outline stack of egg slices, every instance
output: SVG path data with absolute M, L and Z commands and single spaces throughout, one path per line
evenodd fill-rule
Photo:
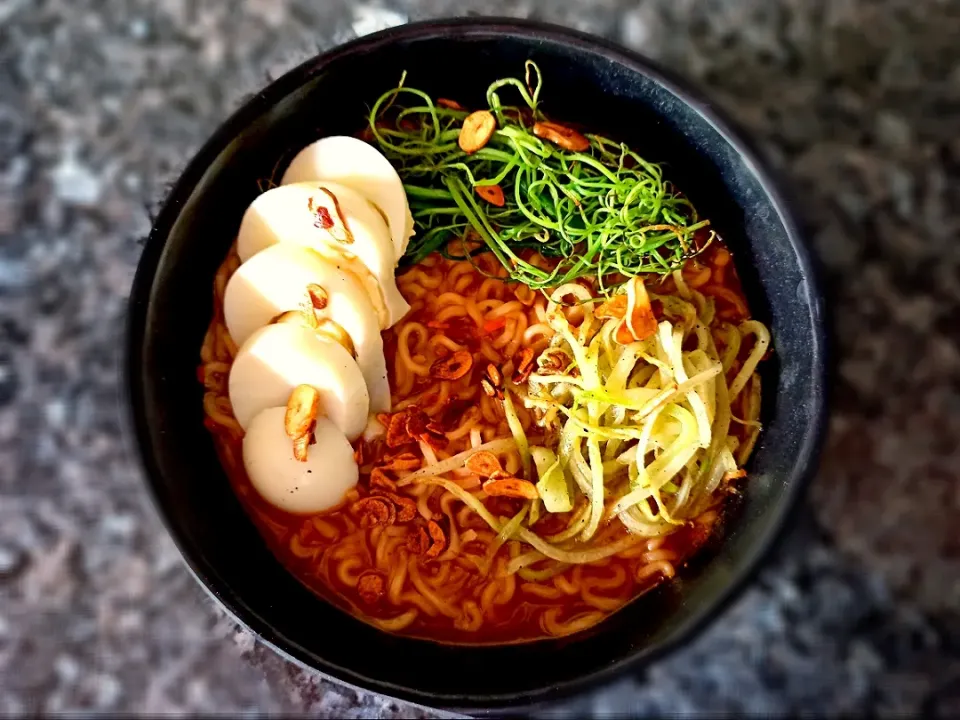
M 244 430 L 243 462 L 253 487 L 272 505 L 293 513 L 317 513 L 342 503 L 345 493 L 357 483 L 359 473 L 350 443 L 363 434 L 376 434 L 380 429 L 373 415 L 389 411 L 392 404 L 380 331 L 398 322 L 410 309 L 395 285 L 395 268 L 413 233 L 413 221 L 400 177 L 387 159 L 373 146 L 350 136 L 327 137 L 303 149 L 292 162 L 278 186 L 257 197 L 245 212 L 236 242 L 241 264 L 226 286 L 223 307 L 227 330 L 239 347 L 229 375 L 229 395 L 236 420 Z M 294 389 L 305 385 L 317 389 L 320 409 L 306 453 L 296 453 L 284 419 Z

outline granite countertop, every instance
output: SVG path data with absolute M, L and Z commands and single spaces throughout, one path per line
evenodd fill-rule
M 474 12 L 542 18 L 612 37 L 691 77 L 748 129 L 792 184 L 802 219 L 824 264 L 838 340 L 832 416 L 823 463 L 797 527 L 759 580 L 696 642 L 645 672 L 592 695 L 543 710 L 542 715 L 703 713 L 960 713 L 960 241 L 960 3 L 945 0 L 594 0 L 485 0 L 386 0 L 382 3 L 254 0 L 241 4 L 184 0 L 0 0 L 0 715 L 73 711 L 158 713 L 305 712 L 319 716 L 406 716 L 431 712 L 336 685 L 287 664 L 223 618 L 189 576 L 145 495 L 140 473 L 120 438 L 117 361 L 124 304 L 153 207 L 176 172 L 243 96 L 312 54 L 347 38 L 412 19 Z

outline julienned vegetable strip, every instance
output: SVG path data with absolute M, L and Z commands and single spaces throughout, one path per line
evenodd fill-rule
M 482 149 L 467 155 L 456 141 L 467 112 L 437 105 L 426 92 L 405 86 L 405 73 L 398 86 L 384 93 L 374 104 L 368 118 L 373 141 L 394 164 L 404 182 L 416 227 L 403 261 L 413 265 L 435 250 L 451 256 L 450 241 L 462 240 L 469 229 L 503 264 L 512 280 L 540 290 L 583 278 L 597 278 L 600 291 L 607 295 L 625 277 L 647 272 L 666 274 L 678 268 L 710 242 L 694 235 L 710 223 L 699 219 L 691 203 L 664 180 L 659 165 L 648 162 L 624 144 L 588 133 L 589 148 L 581 153 L 565 149 L 534 134 L 533 123 L 543 120 L 538 104 L 543 79 L 535 62 L 526 62 L 526 79 L 506 78 L 491 83 L 486 94 L 488 109 L 497 118 L 497 130 Z M 520 251 L 529 247 L 560 263 L 549 272 L 520 259 Z M 507 202 L 500 208 L 479 198 L 477 186 L 499 185 Z M 519 93 L 522 106 L 503 105 L 499 93 L 509 88 Z M 404 108 L 398 101 L 405 95 L 414 101 Z

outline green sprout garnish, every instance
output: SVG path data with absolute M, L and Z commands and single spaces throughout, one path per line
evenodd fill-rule
M 704 248 L 694 240 L 696 231 L 709 225 L 709 220 L 699 220 L 692 204 L 663 179 L 661 167 L 645 160 L 625 145 L 596 134 L 586 134 L 590 147 L 582 152 L 565 149 L 533 134 L 533 125 L 544 118 L 538 107 L 542 78 L 536 63 L 526 62 L 526 79 L 507 78 L 494 81 L 487 90 L 488 109 L 497 118 L 497 129 L 485 147 L 469 155 L 458 146 L 458 135 L 468 111 L 436 102 L 427 93 L 404 85 L 405 72 L 398 86 L 384 93 L 371 108 L 368 121 L 373 141 L 398 170 L 406 190 L 417 232 L 404 255 L 404 264 L 415 264 L 434 251 L 455 259 L 467 259 L 478 251 L 465 249 L 462 255 L 451 254 L 451 241 L 475 239 L 495 255 L 509 273 L 509 279 L 542 290 L 581 278 L 596 278 L 598 290 L 605 295 L 626 278 L 642 273 L 668 274 Z M 524 260 L 519 253 L 529 247 L 558 262 L 553 270 L 544 270 Z M 477 195 L 476 187 L 499 185 L 507 201 L 501 208 Z M 504 106 L 499 95 L 506 87 L 518 90 L 523 106 Z M 396 101 L 403 96 L 411 101 L 406 106 Z

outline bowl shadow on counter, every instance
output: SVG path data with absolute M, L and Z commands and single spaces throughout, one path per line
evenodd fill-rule
M 469 710 L 525 706 L 580 691 L 643 663 L 689 637 L 739 589 L 773 540 L 801 490 L 817 450 L 823 417 L 823 344 L 818 293 L 808 259 L 781 204 L 739 142 L 729 143 L 726 129 L 703 116 L 707 106 L 664 79 L 635 56 L 577 33 L 513 21 L 509 23 L 425 24 L 368 36 L 290 72 L 250 101 L 208 143 L 175 186 L 147 242 L 131 300 L 126 367 L 131 419 L 156 504 L 191 569 L 211 595 L 242 623 L 283 654 L 348 683 L 422 704 Z M 407 84 L 472 107 L 483 107 L 486 87 L 494 78 L 522 75 L 524 60 L 535 59 L 544 74 L 542 106 L 547 114 L 626 141 L 648 159 L 664 163 L 666 174 L 713 223 L 733 252 L 754 314 L 772 328 L 775 353 L 763 369 L 765 430 L 752 461 L 749 486 L 722 543 L 715 543 L 673 582 L 648 593 L 591 630 L 566 639 L 511 646 L 462 648 L 397 637 L 377 631 L 318 598 L 286 571 L 272 555 L 233 494 L 202 421 L 202 389 L 195 376 L 203 336 L 212 312 L 212 280 L 235 236 L 245 208 L 295 151 L 320 136 L 359 132 L 372 102 L 408 71 Z

